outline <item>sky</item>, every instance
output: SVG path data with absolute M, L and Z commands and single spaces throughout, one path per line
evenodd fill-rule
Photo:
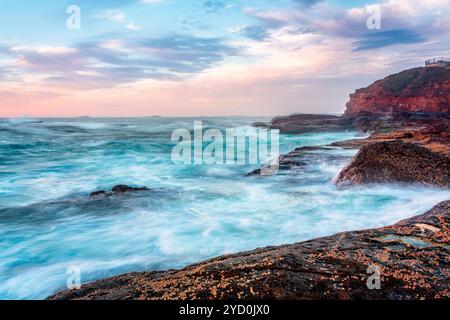
M 143 0 L 0 0 L 0 117 L 129 116 L 147 116 L 158 115 L 173 116 L 230 115 L 269 116 L 296 113 L 343 113 L 350 93 L 392 73 L 423 65 L 427 58 L 450 55 L 450 0 L 394 0 L 374 1 L 366 0 Z M 73 5 L 78 11 L 69 10 Z

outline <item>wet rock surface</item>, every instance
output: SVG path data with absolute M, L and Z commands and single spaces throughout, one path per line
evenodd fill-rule
M 370 159 L 362 159 L 360 152 L 358 161 L 354 159 L 352 168 L 347 168 L 342 172 L 337 180 L 338 185 L 384 182 L 421 183 L 431 186 L 448 187 L 448 157 L 450 157 L 450 119 L 448 115 L 431 113 L 409 113 L 403 112 L 387 118 L 370 117 L 353 119 L 353 124 L 358 123 L 359 128 L 366 130 L 370 128 L 376 131 L 367 138 L 342 141 L 333 143 L 328 146 L 308 147 L 302 147 L 279 157 L 279 171 L 270 171 L 274 174 L 282 173 L 286 171 L 297 172 L 319 157 L 323 161 L 328 163 L 333 160 L 333 155 L 318 151 L 332 150 L 337 148 L 354 149 L 360 149 L 371 143 L 391 142 L 400 149 L 397 152 L 392 148 L 381 149 L 370 153 Z M 251 171 L 247 176 L 265 175 L 265 167 Z M 378 125 L 376 121 L 388 121 L 383 125 Z M 402 142 L 411 144 L 403 145 Z
M 270 123 L 254 123 L 253 126 L 261 128 L 272 129 L 278 129 L 280 133 L 289 134 L 296 134 L 320 132 L 361 131 L 359 132 L 384 133 L 406 128 L 416 128 L 450 122 L 450 112 L 410 112 L 404 111 L 385 115 L 349 116 L 320 115 L 318 114 L 297 114 L 274 118 Z
M 276 129 L 280 130 L 280 133 L 291 134 L 298 134 L 316 132 L 336 132 L 352 130 L 356 130 L 364 132 L 382 130 L 389 130 L 400 125 L 397 120 L 390 118 L 374 116 L 348 117 L 331 115 L 309 114 L 295 114 L 293 115 L 274 118 L 271 122 L 266 124 L 260 123 L 255 123 L 254 126 L 262 128 L 272 129 Z
M 134 192 L 148 191 L 152 190 L 146 187 L 133 187 L 126 185 L 118 185 L 113 187 L 111 192 L 105 190 L 101 190 L 93 192 L 90 195 L 91 198 L 107 197 L 117 195 Z
M 427 299 L 450 299 L 449 273 L 450 200 L 436 206 L 426 214 L 402 221 L 392 226 L 377 229 L 343 233 L 296 244 L 265 248 L 217 258 L 179 270 L 160 272 L 133 273 L 95 282 L 85 285 L 79 290 L 61 292 L 48 299 L 229 299 Z M 369 266 L 378 268 L 381 276 L 380 290 L 367 288 Z
M 371 143 L 363 146 L 352 161 L 339 175 L 336 180 L 336 184 L 341 186 L 348 185 L 376 183 L 417 183 L 432 186 L 450 188 L 450 157 L 444 154 L 438 153 L 416 144 L 397 140 L 395 141 L 388 141 Z
M 332 147 L 340 147 L 350 149 L 358 149 L 369 143 L 388 141 L 399 141 L 415 143 L 432 151 L 450 156 L 450 120 L 443 120 L 433 124 L 424 126 L 416 126 L 408 127 L 386 133 L 376 133 L 365 139 L 356 139 L 336 142 L 329 145 Z
M 291 152 L 280 156 L 278 162 L 278 166 L 277 170 L 273 170 L 273 167 L 265 166 L 252 171 L 247 174 L 248 177 L 255 176 L 265 176 L 275 174 L 290 173 L 288 174 L 301 173 L 309 165 L 319 165 L 319 163 L 324 162 L 328 163 L 331 165 L 336 161 L 342 160 L 343 156 L 338 154 L 334 154 L 330 151 L 337 148 L 325 146 L 307 146 L 298 148 Z

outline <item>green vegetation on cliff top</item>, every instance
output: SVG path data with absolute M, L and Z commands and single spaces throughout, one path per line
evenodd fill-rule
M 447 81 L 450 79 L 450 67 L 421 67 L 403 71 L 397 74 L 392 75 L 388 77 L 383 80 L 383 87 L 392 93 L 398 93 L 406 89 L 417 90 L 422 88 L 429 87 L 436 83 Z

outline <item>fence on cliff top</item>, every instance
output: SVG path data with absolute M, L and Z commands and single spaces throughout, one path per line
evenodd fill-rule
M 425 66 L 438 65 L 450 65 L 450 58 L 438 57 L 439 58 L 435 58 L 426 60 L 425 65 Z

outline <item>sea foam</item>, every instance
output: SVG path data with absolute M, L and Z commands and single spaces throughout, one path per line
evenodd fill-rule
M 272 245 L 297 242 L 344 231 L 380 227 L 423 213 L 439 202 L 450 198 L 449 190 L 397 185 L 377 185 L 339 189 L 332 184 L 333 176 L 348 163 L 356 151 L 338 149 L 329 151 L 337 157 L 330 163 L 319 160 L 309 161 L 304 169 L 298 172 L 267 177 L 250 178 L 244 175 L 253 168 L 249 166 L 192 166 L 174 165 L 170 159 L 171 148 L 170 133 L 177 128 L 192 125 L 192 119 L 149 118 L 145 119 L 76 119 L 75 124 L 68 120 L 47 120 L 43 123 L 21 124 L 17 126 L 46 128 L 52 135 L 40 135 L 8 130 L 0 132 L 0 141 L 9 141 L 0 151 L 0 158 L 8 160 L 8 165 L 0 164 L 0 299 L 44 298 L 66 286 L 68 268 L 73 265 L 80 267 L 82 283 L 131 271 L 160 270 L 182 267 L 214 256 Z M 324 145 L 358 136 L 353 132 L 281 135 L 280 147 L 282 154 L 306 145 Z M 89 199 L 89 193 L 123 183 L 157 189 L 153 191 L 102 199 Z M 221 127 L 246 126 L 259 119 L 214 118 L 209 124 Z M 68 131 L 63 127 L 68 124 L 77 130 Z

